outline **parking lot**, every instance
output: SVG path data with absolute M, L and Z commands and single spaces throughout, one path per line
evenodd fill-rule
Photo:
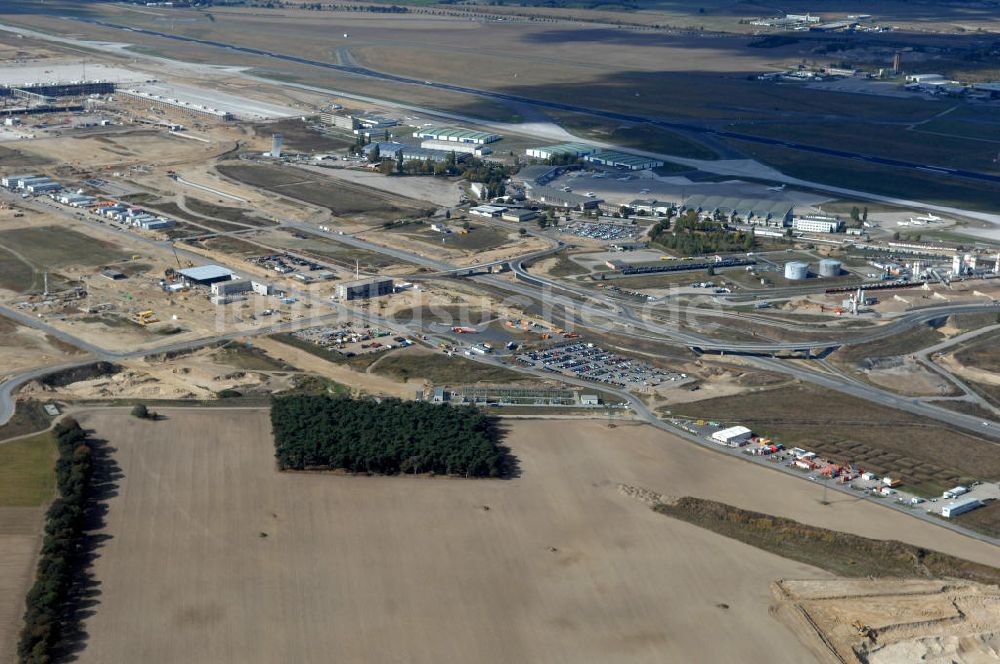
M 664 371 L 645 363 L 616 354 L 589 343 L 572 343 L 551 348 L 546 350 L 523 353 L 517 356 L 517 360 L 527 365 L 553 372 L 624 388 L 643 386 L 655 386 L 667 381 L 677 381 L 685 379 L 687 375 Z
M 370 353 L 413 344 L 403 336 L 394 336 L 391 331 L 364 324 L 348 321 L 338 325 L 321 326 L 298 331 L 291 333 L 297 338 L 349 357 L 361 354 Z
M 325 266 L 315 262 L 285 252 L 283 253 L 252 257 L 248 257 L 246 261 L 276 272 L 279 274 L 288 274 L 300 270 L 316 271 L 323 270 Z
M 604 241 L 632 240 L 637 237 L 637 227 L 631 224 L 611 223 L 593 223 L 577 221 L 564 228 L 563 232 L 572 234 L 578 237 L 582 237 Z
M 851 464 L 839 465 L 800 448 L 787 448 L 779 442 L 755 437 L 741 445 L 727 446 L 713 439 L 712 434 L 727 426 L 721 422 L 669 418 L 671 423 L 683 431 L 689 440 L 717 451 L 744 458 L 756 463 L 771 465 L 776 469 L 815 483 L 817 487 L 817 497 L 825 501 L 828 492 L 832 495 L 836 492 L 852 495 L 859 499 L 875 501 L 885 506 L 940 525 L 946 523 L 951 528 L 981 540 L 984 536 L 942 516 L 942 507 L 956 499 L 943 496 L 919 496 L 907 490 L 906 485 L 893 488 L 888 477 L 880 477 Z M 1000 483 L 972 481 L 966 486 L 967 492 L 957 497 L 961 500 L 973 498 L 986 504 L 1000 499 Z

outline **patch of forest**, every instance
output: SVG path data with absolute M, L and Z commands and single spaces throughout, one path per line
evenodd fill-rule
M 324 395 L 293 395 L 273 399 L 271 414 L 278 466 L 283 470 L 312 470 L 341 469 L 356 473 L 388 474 L 427 473 L 471 477 L 498 477 L 505 474 L 507 461 L 504 451 L 498 444 L 499 432 L 494 421 L 474 406 L 452 406 L 394 399 L 354 399 Z
M 685 256 L 692 256 L 723 252 L 739 252 L 752 250 L 756 245 L 755 234 L 729 229 L 724 221 L 719 219 L 701 219 L 695 210 L 689 210 L 677 218 L 668 217 L 657 222 L 649 231 L 649 237 L 652 244 Z

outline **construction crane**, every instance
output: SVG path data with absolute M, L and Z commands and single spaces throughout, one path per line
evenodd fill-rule
M 182 267 L 181 263 L 180 261 L 173 241 L 171 241 L 170 244 L 175 260 L 178 266 L 178 268 Z
M 173 241 L 171 241 L 170 246 L 178 266 L 178 268 L 191 267 L 194 265 L 192 261 L 189 260 L 182 264 L 176 251 L 176 249 Z

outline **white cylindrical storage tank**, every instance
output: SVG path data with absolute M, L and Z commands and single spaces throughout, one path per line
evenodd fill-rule
M 819 275 L 822 277 L 835 277 L 840 275 L 842 270 L 842 264 L 840 261 L 832 259 L 824 259 L 819 262 Z
M 784 273 L 785 278 L 789 280 L 802 280 L 807 278 L 808 274 L 808 264 L 803 262 L 796 261 L 792 261 L 785 264 Z

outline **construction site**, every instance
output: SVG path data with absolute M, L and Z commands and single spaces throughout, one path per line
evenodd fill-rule
M 352 52 L 340 27 L 306 58 L 263 27 L 292 20 L 303 33 L 344 20 L 363 32 L 386 20 L 415 20 L 414 33 L 440 22 L 474 34 L 578 25 L 557 7 L 546 21 L 465 16 L 473 6 L 398 11 L 220 6 L 94 6 L 114 21 L 59 20 L 101 40 L 7 26 L 0 36 L 0 338 L 0 427 L 16 438 L 67 412 L 113 444 L 100 460 L 124 469 L 100 535 L 111 535 L 92 570 L 101 586 L 79 661 L 172 661 L 210 651 L 218 661 L 313 660 L 335 650 L 349 659 L 507 661 L 505 642 L 522 661 L 690 661 L 989 662 L 1000 654 L 998 587 L 955 579 L 862 578 L 778 551 L 752 549 L 644 508 L 671 502 L 666 492 L 725 498 L 753 510 L 756 526 L 777 514 L 857 535 L 995 564 L 1000 498 L 1000 354 L 1000 255 L 980 217 L 880 202 L 861 191 L 793 180 L 734 149 L 730 136 L 613 119 L 630 111 L 567 112 L 567 104 L 462 88 L 433 78 L 385 78 L 374 55 L 395 32 Z M 274 395 L 392 399 L 482 409 L 515 458 L 503 480 L 275 471 L 267 409 Z M 277 589 L 256 586 L 251 603 L 230 568 L 257 575 L 301 553 L 343 565 L 284 567 Z M 238 46 L 201 38 L 236 18 L 249 20 L 261 43 Z M 422 616 L 391 640 L 367 617 Z M 20 616 L 31 574 L 0 582 L 18 601 L 0 612 Z M 446 625 L 466 625 L 454 648 L 427 643 L 426 635 Z M 192 574 L 187 555 L 163 558 L 170 542 L 203 556 L 208 576 Z M 29 560 L 49 488 L 17 555 Z M 661 28 L 607 26 L 622 39 L 648 38 Z M 373 593 L 352 583 L 389 569 L 394 575 Z M 294 628 L 303 611 L 337 619 Z M 789 530 L 767 534 L 775 546 L 795 545 Z M 503 123 L 476 115 L 508 104 Z M 327 509 L 338 501 L 351 507 L 339 521 Z M 404 560 L 408 539 L 426 558 Z M 0 659 L 14 649 L 0 629 Z M 456 561 L 472 550 L 486 566 Z M 138 406 L 154 408 L 152 418 L 128 414 Z M 687 154 L 668 161 L 659 151 L 675 148 Z M 540 587 L 552 606 L 532 602 Z
M 773 613 L 800 636 L 821 663 L 896 664 L 921 661 L 983 662 L 994 661 L 1000 649 L 1000 593 L 995 586 L 964 582 L 885 579 L 789 580 L 781 579 L 772 584 Z

